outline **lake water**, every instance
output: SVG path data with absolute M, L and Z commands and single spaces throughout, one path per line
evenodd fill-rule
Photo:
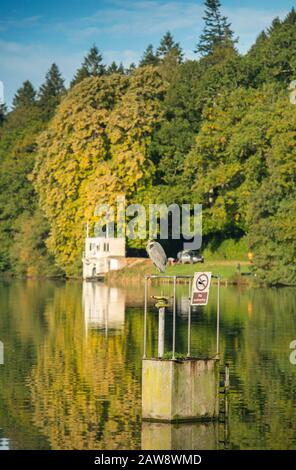
M 262 449 L 296 449 L 296 366 L 290 362 L 290 343 L 296 339 L 296 289 L 242 289 L 231 287 L 221 287 L 221 366 L 226 362 L 230 363 L 231 386 L 229 424 L 187 424 L 177 425 L 141 423 L 141 359 L 143 352 L 143 287 L 132 285 L 126 288 L 110 287 L 97 283 L 35 281 L 0 281 L 0 339 L 4 344 L 4 364 L 0 366 L 0 449 L 137 449 L 158 447 L 161 437 L 167 448 Z M 208 306 L 192 313 L 192 353 L 206 355 L 215 353 L 216 331 L 216 287 L 212 288 Z M 178 304 L 176 338 L 177 351 L 185 354 L 187 350 L 187 326 L 188 286 L 177 286 Z M 147 344 L 149 355 L 155 351 L 157 338 L 157 313 L 151 302 L 149 306 Z M 172 315 L 169 310 L 166 319 L 166 350 L 171 350 Z M 172 286 L 153 287 L 153 294 L 160 291 L 171 296 Z

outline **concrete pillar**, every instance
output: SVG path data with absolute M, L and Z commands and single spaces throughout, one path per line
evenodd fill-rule
M 145 420 L 175 422 L 180 421 L 209 420 L 218 420 L 219 410 L 219 362 L 217 358 L 199 359 L 193 359 L 176 360 L 143 359 L 142 364 L 142 418 Z

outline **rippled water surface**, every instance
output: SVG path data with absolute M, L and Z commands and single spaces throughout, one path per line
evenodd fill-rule
M 296 449 L 296 366 L 290 363 L 290 342 L 296 339 L 296 289 L 244 289 L 221 287 L 221 365 L 229 361 L 231 374 L 230 413 L 228 424 L 188 424 L 176 425 L 141 423 L 141 359 L 143 352 L 143 289 L 140 285 L 120 288 L 91 283 L 69 282 L 2 281 L 0 285 L 0 339 L 4 345 L 4 364 L 0 366 L 0 449 L 116 449 L 171 448 Z M 192 313 L 192 353 L 205 355 L 215 353 L 216 331 L 216 287 L 211 292 L 209 305 Z M 178 352 L 187 352 L 187 286 L 177 286 L 178 302 L 176 343 Z M 157 335 L 157 312 L 150 304 L 148 316 L 148 353 L 155 351 Z M 172 315 L 169 310 L 166 319 L 166 349 L 171 351 Z M 172 287 L 165 286 L 161 290 L 170 296 Z M 159 292 L 161 288 L 154 288 L 154 293 Z

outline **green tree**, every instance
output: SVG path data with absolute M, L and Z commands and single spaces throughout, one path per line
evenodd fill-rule
M 157 48 L 156 55 L 162 60 L 163 60 L 169 55 L 173 55 L 176 59 L 177 62 L 180 63 L 183 61 L 183 57 L 184 55 L 179 43 L 176 43 L 173 38 L 172 34 L 168 31 L 163 37 L 161 40 L 159 47 Z
M 125 73 L 128 75 L 132 74 L 135 70 L 136 68 L 136 64 L 132 62 L 129 66 L 129 67 L 126 68 Z
M 20 107 L 24 107 L 24 108 L 32 106 L 36 101 L 36 92 L 33 86 L 30 81 L 26 80 L 23 84 L 21 88 L 18 89 L 13 99 L 13 107 L 15 108 Z
M 158 65 L 159 61 L 159 59 L 156 53 L 154 53 L 153 45 L 151 43 L 150 46 L 149 44 L 144 52 L 139 64 L 140 67 L 143 67 L 149 65 Z
M 269 177 L 258 191 L 254 195 L 251 207 L 251 213 L 252 217 L 249 232 L 249 239 L 250 249 L 254 254 L 254 270 L 259 281 L 271 285 L 296 285 L 296 254 L 295 231 L 296 203 L 295 205 L 296 196 L 295 183 L 293 190 L 288 193 L 277 185 L 273 186 L 272 177 Z
M 19 276 L 34 277 L 43 276 L 50 277 L 63 276 L 62 272 L 55 264 L 54 258 L 48 252 L 46 245 L 46 240 L 50 229 L 48 221 L 45 218 L 43 213 L 37 207 L 34 212 L 31 206 L 31 210 L 22 212 L 16 220 L 14 224 L 14 238 L 10 250 L 10 258 L 14 274 Z
M 248 213 L 250 198 L 252 194 L 260 185 L 266 174 L 266 160 L 270 147 L 268 128 L 274 105 L 274 97 L 280 91 L 272 86 L 262 91 L 239 88 L 232 92 L 226 91 L 218 97 L 214 103 L 208 105 L 203 112 L 203 122 L 193 148 L 186 158 L 184 176 L 191 191 L 193 200 L 203 204 L 203 231 L 204 235 L 238 236 L 247 232 L 248 228 Z
M 196 134 L 198 130 L 201 117 L 201 106 L 199 105 L 200 83 L 202 72 L 200 64 L 194 61 L 187 61 L 178 68 L 168 88 L 163 104 L 164 119 L 154 135 L 150 151 L 152 160 L 154 161 L 157 168 L 157 172 L 155 176 L 155 184 L 159 184 L 162 186 L 160 191 L 165 201 L 177 202 L 182 200 L 185 195 L 183 182 L 181 182 L 180 177 L 183 173 L 184 167 L 184 160 L 194 142 Z
M 124 74 L 125 72 L 125 70 L 123 65 L 121 62 L 118 66 L 117 63 L 114 61 L 107 67 L 106 72 L 106 73 L 110 75 L 111 74 L 115 73 Z
M 249 233 L 250 248 L 254 253 L 254 264 L 257 277 L 260 281 L 272 284 L 286 283 L 291 284 L 296 282 L 295 260 L 296 252 L 293 221 L 295 217 L 296 166 L 295 141 L 295 115 L 294 106 L 290 105 L 286 91 L 273 84 L 264 87 L 260 90 L 240 88 L 232 92 L 224 91 L 213 104 L 206 107 L 203 113 L 203 122 L 193 148 L 188 155 L 185 163 L 184 182 L 191 190 L 192 202 L 203 203 L 203 233 L 206 239 L 236 238 Z
M 32 215 L 36 207 L 36 195 L 32 185 L 28 178 L 33 168 L 36 149 L 36 142 L 37 136 L 44 126 L 40 119 L 37 107 L 35 106 L 25 107 L 19 107 L 9 113 L 5 122 L 1 129 L 0 150 L 0 185 L 1 189 L 0 196 L 0 271 L 6 271 L 15 272 L 15 267 L 14 262 L 11 257 L 11 251 L 17 231 L 18 224 L 17 220 L 24 211 Z M 23 238 L 23 245 L 26 245 L 26 238 Z
M 231 29 L 231 25 L 226 17 L 221 14 L 221 4 L 219 0 L 205 0 L 205 15 L 203 18 L 205 23 L 204 28 L 196 48 L 195 52 L 200 54 L 203 57 L 211 56 L 221 49 L 224 51 L 228 49 L 234 49 L 235 40 L 233 31 Z
M 296 122 L 295 105 L 290 104 L 286 96 L 279 96 L 274 105 L 268 128 L 268 135 L 270 146 L 267 156 L 266 176 L 259 188 L 254 192 L 250 201 L 249 218 L 249 237 L 250 247 L 254 254 L 254 261 L 256 273 L 259 280 L 272 285 L 282 284 L 295 285 L 296 281 L 296 241 L 295 237 L 296 197 L 296 150 L 295 146 L 296 130 Z
M 70 87 L 72 87 L 86 78 L 91 77 L 95 77 L 103 75 L 107 69 L 103 63 L 103 57 L 96 46 L 97 45 L 93 45 L 85 57 L 81 66 L 77 71 L 73 79 L 70 84 Z
M 296 29 L 296 10 L 293 8 L 283 21 L 277 18 L 273 22 L 270 28 L 265 32 L 261 33 L 245 58 L 246 63 L 252 84 L 256 86 L 260 86 L 264 83 L 277 81 L 282 83 L 287 84 L 296 77 L 296 57 L 295 53 Z
M 114 203 L 118 194 L 124 194 L 130 199 L 135 194 L 144 190 L 150 184 L 154 168 L 148 153 L 152 133 L 161 118 L 160 102 L 163 98 L 164 86 L 156 67 L 142 67 L 129 77 L 118 74 L 100 77 L 90 77 L 72 89 L 63 101 L 48 128 L 39 139 L 38 158 L 34 169 L 35 186 L 39 195 L 41 207 L 50 223 L 51 229 L 47 245 L 59 264 L 68 275 L 80 273 L 85 222 L 95 223 L 94 209 L 97 203 Z
M 44 84 L 42 84 L 39 90 L 38 97 L 38 104 L 43 119 L 47 120 L 51 118 L 57 106 L 61 102 L 62 97 L 65 93 L 64 81 L 57 65 L 53 63 L 46 75 Z
M 154 135 L 151 150 L 151 155 L 157 166 L 156 183 L 161 184 L 161 195 L 169 202 L 186 202 L 191 191 L 191 184 L 183 180 L 185 160 L 194 143 L 195 139 L 203 120 L 203 109 L 208 105 L 212 105 L 223 90 L 229 90 L 245 85 L 248 79 L 242 60 L 239 56 L 232 56 L 231 58 L 210 67 L 202 61 L 188 61 L 175 68 L 163 104 L 164 119 Z

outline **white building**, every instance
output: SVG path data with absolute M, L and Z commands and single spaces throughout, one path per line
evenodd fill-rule
M 101 237 L 86 237 L 85 242 L 85 250 L 83 256 L 83 279 L 98 279 L 104 277 L 105 274 L 111 270 L 117 270 L 123 267 L 125 263 L 125 238 Z

